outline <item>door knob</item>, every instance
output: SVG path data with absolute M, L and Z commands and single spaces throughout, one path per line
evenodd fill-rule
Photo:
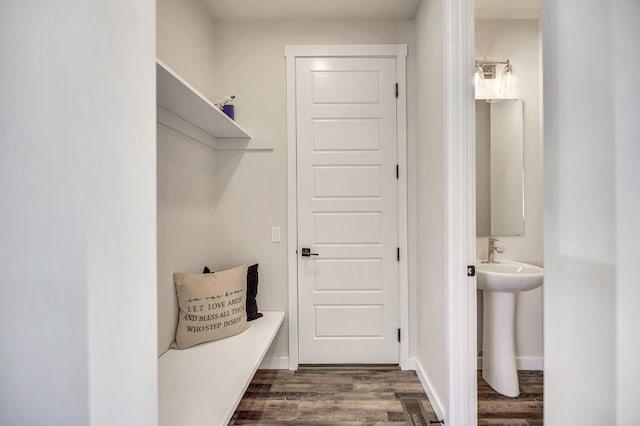
M 314 256 L 318 256 L 318 253 L 312 253 L 310 248 L 302 248 L 301 251 L 301 256 L 305 257 Z

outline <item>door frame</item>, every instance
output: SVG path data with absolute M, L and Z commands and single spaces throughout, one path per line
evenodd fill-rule
M 474 0 L 450 0 L 443 2 L 444 123 L 445 163 L 446 271 L 447 375 L 448 391 L 447 424 L 454 426 L 475 426 L 477 422 L 477 335 L 476 277 L 467 275 L 467 265 L 476 265 L 475 176 L 475 95 L 473 82 L 475 50 L 474 36 L 475 26 Z
M 288 364 L 290 370 L 297 370 L 299 363 L 298 314 L 298 283 L 297 232 L 298 226 L 297 203 L 297 134 L 296 111 L 296 59 L 306 57 L 318 58 L 363 57 L 396 58 L 396 73 L 399 90 L 397 105 L 397 159 L 399 167 L 398 192 L 398 243 L 401 253 L 398 271 L 398 321 L 402 334 L 398 356 L 399 364 L 402 369 L 414 369 L 409 357 L 409 341 L 408 254 L 407 161 L 407 137 L 406 64 L 407 44 L 377 45 L 285 45 L 285 50 L 287 81 L 287 165 L 288 199 L 287 242 L 289 309 L 289 349 Z

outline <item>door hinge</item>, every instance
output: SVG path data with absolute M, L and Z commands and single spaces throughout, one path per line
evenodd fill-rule
M 401 248 L 397 247 L 397 261 L 400 261 L 400 249 Z
M 399 96 L 399 85 L 397 82 L 395 85 L 395 97 L 398 98 Z
M 401 342 L 401 330 L 399 327 L 397 330 L 397 341 L 400 342 Z
M 396 165 L 396 178 L 399 179 L 399 165 Z

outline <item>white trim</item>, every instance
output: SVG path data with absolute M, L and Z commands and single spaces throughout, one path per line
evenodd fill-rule
M 406 362 L 406 369 L 405 367 L 401 367 L 401 369 L 405 370 L 416 371 L 416 363 L 417 359 L 411 355 Z
M 289 58 L 308 57 L 399 57 L 407 57 L 407 44 L 377 45 L 372 44 L 354 45 L 346 44 L 344 45 L 289 45 L 285 46 L 285 57 Z
M 288 242 L 287 240 L 289 310 L 288 314 L 289 340 L 289 370 L 297 370 L 298 366 L 298 315 L 297 266 L 297 176 L 296 123 L 296 77 L 295 56 L 287 56 L 286 62 L 287 74 L 287 178 L 288 185 L 287 190 L 287 210 L 288 214 L 287 227 Z
M 540 356 L 541 357 L 516 357 L 516 368 L 519 370 L 525 370 L 544 371 L 544 357 Z
M 443 15 L 444 25 L 445 125 L 446 210 L 446 223 L 447 259 L 446 279 L 447 305 L 448 413 L 447 424 L 451 426 L 473 426 L 477 424 L 476 337 L 476 279 L 466 277 L 466 266 L 475 264 L 475 183 L 474 139 L 475 132 L 473 80 L 474 60 L 474 17 L 472 0 L 452 0 L 444 3 Z
M 283 370 L 289 368 L 289 359 L 286 355 L 282 357 L 276 357 L 264 358 L 259 368 L 259 369 L 274 370 Z
M 399 362 L 401 369 L 405 370 L 412 369 L 409 360 L 409 317 L 408 254 L 408 198 L 407 149 L 407 84 L 406 59 L 407 49 L 405 44 L 397 47 L 398 54 L 396 62 L 397 66 L 396 74 L 399 90 L 397 102 L 397 160 L 399 167 L 398 192 L 398 244 L 401 249 L 398 271 L 399 286 L 398 290 L 399 306 L 399 326 L 402 331 L 402 340 L 400 345 Z
M 397 160 L 400 168 L 398 214 L 398 242 L 402 256 L 399 267 L 399 322 L 403 337 L 399 349 L 399 364 L 402 369 L 412 369 L 413 365 L 409 358 L 409 338 L 410 334 L 408 288 L 408 250 L 407 181 L 407 113 L 406 96 L 407 86 L 406 65 L 407 47 L 405 43 L 396 45 L 285 45 L 285 54 L 287 66 L 287 123 L 288 221 L 287 225 L 288 231 L 289 323 L 289 369 L 294 370 L 298 368 L 298 323 L 297 260 L 297 195 L 296 114 L 295 87 L 296 73 L 295 60 L 299 57 L 397 57 L 397 76 L 400 93 L 397 104 Z
M 442 403 L 441 399 L 435 390 L 429 379 L 427 374 L 420 362 L 415 358 L 411 358 L 415 366 L 415 370 L 418 377 L 433 409 L 435 413 L 439 420 L 444 419 L 445 415 L 444 405 Z
M 530 356 L 526 357 L 516 357 L 516 366 L 517 370 L 523 370 L 544 371 L 544 358 L 541 356 L 533 357 Z M 477 357 L 477 370 L 482 370 L 483 362 L 482 357 Z

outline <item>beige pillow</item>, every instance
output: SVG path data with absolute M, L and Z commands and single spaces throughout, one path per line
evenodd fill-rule
M 174 277 L 179 307 L 179 319 L 176 334 L 176 339 L 171 348 L 184 349 L 200 343 L 211 341 L 238 334 L 248 328 L 246 312 L 246 288 L 247 264 L 238 267 L 212 274 L 195 274 L 175 273 Z

